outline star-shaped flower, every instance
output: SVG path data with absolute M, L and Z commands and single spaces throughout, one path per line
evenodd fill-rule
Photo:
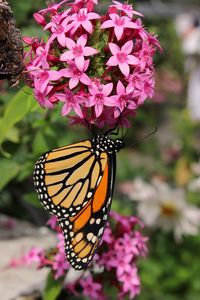
M 66 38 L 66 46 L 68 47 L 69 51 L 67 51 L 61 55 L 60 59 L 61 61 L 65 61 L 74 59 L 77 67 L 80 71 L 83 71 L 84 70 L 85 62 L 84 56 L 90 56 L 98 53 L 99 52 L 95 49 L 91 47 L 86 46 L 87 40 L 87 36 L 88 35 L 84 34 L 77 40 L 77 43 L 73 42 L 75 41 L 69 38 Z
M 109 43 L 109 48 L 111 52 L 114 55 L 107 61 L 106 65 L 111 66 L 119 66 L 119 68 L 124 75 L 127 76 L 129 75 L 130 71 L 130 66 L 128 65 L 137 65 L 139 64 L 139 60 L 136 56 L 132 55 L 131 54 L 131 53 L 133 49 L 133 42 L 134 41 L 130 40 L 123 45 L 121 49 L 120 49 L 118 45 L 113 43 Z
M 137 29 L 138 27 L 137 23 L 134 22 L 129 18 L 125 16 L 120 16 L 116 14 L 110 14 L 110 20 L 105 21 L 102 25 L 101 28 L 103 29 L 107 28 L 114 27 L 114 32 L 117 38 L 117 40 L 120 40 L 123 34 L 125 28 L 128 28 Z

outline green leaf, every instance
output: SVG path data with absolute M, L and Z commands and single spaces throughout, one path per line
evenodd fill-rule
M 21 166 L 17 163 L 14 161 L 10 159 L 5 159 L 7 158 L 0 160 L 0 189 L 3 189 L 6 185 L 7 184 L 17 175 L 20 170 Z
M 38 131 L 35 136 L 34 140 L 33 141 L 33 146 L 32 144 L 34 154 L 37 155 L 42 155 L 40 154 L 48 150 L 48 144 L 44 135 L 42 132 L 43 131 Z
M 21 90 L 16 94 L 14 98 L 11 99 L 7 105 L 3 116 L 0 120 L 0 146 L 6 138 L 8 133 L 15 124 L 20 121 L 25 117 L 28 112 L 32 111 L 33 107 L 35 106 L 33 96 L 31 93 L 31 89 L 27 87 Z
M 60 293 L 62 289 L 62 285 L 63 279 L 55 280 L 53 276 L 53 272 L 50 272 L 47 278 L 46 286 L 44 292 L 43 296 L 43 300 L 56 300 Z
M 24 195 L 23 198 L 25 201 L 34 206 L 37 208 L 41 208 L 42 207 L 39 200 L 38 200 L 36 192 L 34 193 L 29 193 Z

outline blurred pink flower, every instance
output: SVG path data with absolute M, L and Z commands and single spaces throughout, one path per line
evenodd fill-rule
M 53 14 L 57 13 L 58 9 L 64 4 L 67 2 L 69 2 L 69 0 L 64 0 L 58 3 L 53 3 L 47 2 L 47 4 L 48 8 L 43 9 L 39 11 L 39 13 L 44 14 L 49 13 L 53 13 Z
M 34 262 L 38 263 L 38 265 L 41 261 L 44 255 L 44 250 L 42 248 L 32 247 L 30 251 L 23 257 L 24 263 L 29 265 L 30 264 Z
M 48 225 L 52 230 L 56 230 L 57 226 L 57 217 L 54 215 L 53 214 L 47 222 L 46 225 Z
M 69 264 L 66 260 L 64 251 L 63 253 L 59 252 L 55 255 L 52 267 L 53 270 L 55 271 L 54 278 L 57 279 L 63 276 L 64 276 L 65 272 L 65 271 L 69 269 Z
M 134 14 L 139 16 L 143 16 L 143 14 L 142 14 L 137 11 L 133 10 L 133 6 L 127 3 L 128 2 L 122 3 L 121 3 L 117 1 L 113 1 L 113 3 L 116 5 L 112 5 L 112 7 L 116 7 L 117 9 L 122 11 L 127 14 L 130 18 L 132 18 Z
M 101 300 L 102 298 L 102 285 L 100 283 L 94 282 L 92 277 L 90 274 L 89 276 L 80 280 L 80 284 L 83 289 L 83 290 L 82 294 L 92 300 Z
M 109 43 L 109 47 L 111 52 L 113 55 L 107 62 L 106 64 L 109 66 L 119 66 L 120 69 L 122 73 L 126 76 L 128 76 L 130 73 L 130 69 L 129 65 L 138 65 L 139 63 L 139 59 L 136 57 L 132 55 L 130 55 L 133 49 L 133 41 L 131 40 L 127 42 L 126 42 L 120 49 L 118 45 L 113 43 Z
M 78 38 L 77 43 L 75 43 L 72 39 L 68 38 L 65 39 L 66 45 L 70 50 L 63 53 L 60 58 L 61 61 L 66 61 L 74 59 L 77 67 L 80 71 L 83 71 L 85 66 L 85 61 L 84 56 L 90 56 L 98 53 L 99 52 L 95 49 L 91 47 L 86 46 L 87 40 L 87 35 L 85 34 Z
M 135 267 L 136 268 L 131 268 L 125 272 L 119 277 L 119 281 L 123 283 L 122 286 L 122 290 L 124 294 L 130 293 L 130 297 L 131 299 L 133 298 L 140 293 L 140 280 L 138 276 L 137 268 Z

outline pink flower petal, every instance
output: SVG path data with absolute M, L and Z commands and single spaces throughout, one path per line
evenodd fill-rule
M 83 47 L 85 47 L 85 46 L 87 42 L 87 35 L 85 34 L 81 36 L 77 41 L 77 45 L 79 45 Z
M 69 50 L 73 50 L 73 49 L 76 45 L 76 44 L 73 40 L 69 38 L 65 38 L 67 48 L 71 49 Z
M 86 22 L 82 23 L 83 28 L 89 33 L 91 34 L 93 30 L 93 28 L 92 23 L 88 20 L 89 21 L 84 21 Z
M 72 103 L 66 103 L 63 105 L 62 112 L 62 116 L 64 116 L 68 115 L 68 114 L 71 110 L 72 109 L 71 104 Z
M 126 25 L 127 28 L 138 29 L 139 27 L 137 23 L 132 22 L 128 22 Z
M 66 102 L 66 95 L 62 93 L 59 93 L 55 94 L 55 97 L 59 100 L 63 102 Z
M 58 41 L 61 46 L 65 47 L 65 42 L 66 38 L 64 33 L 62 33 L 57 36 Z
M 130 68 L 128 64 L 126 63 L 119 63 L 119 67 L 122 73 L 127 77 L 128 76 L 130 72 Z
M 138 58 L 132 55 L 128 55 L 127 58 L 127 62 L 132 65 L 138 65 L 139 63 L 140 62 Z
M 92 84 L 91 83 L 91 79 L 84 73 L 83 73 L 80 78 L 80 80 L 83 84 L 88 85 Z
M 88 56 L 93 55 L 98 53 L 99 52 L 95 49 L 91 47 L 85 47 L 83 50 L 83 52 L 84 56 Z
M 113 83 L 109 83 L 103 86 L 103 91 L 106 96 L 107 96 L 112 92 L 113 88 Z
M 119 80 L 117 84 L 117 94 L 119 95 L 127 93 L 126 92 L 125 88 L 121 81 Z
M 95 113 L 97 118 L 102 114 L 103 108 L 103 104 L 101 103 L 96 103 L 95 106 Z
M 109 27 L 114 27 L 114 24 L 112 20 L 108 20 L 106 21 L 102 24 L 100 28 L 102 29 L 111 28 Z
M 67 51 L 63 53 L 60 57 L 60 61 L 64 61 L 71 60 L 74 58 L 74 55 L 72 51 L 70 50 L 71 51 Z
M 76 57 L 75 60 L 76 65 L 79 70 L 82 71 L 84 70 L 84 65 L 85 63 L 84 56 L 78 56 L 80 57 Z
M 111 66 L 117 66 L 118 65 L 118 61 L 116 57 L 114 56 L 113 56 L 107 61 L 106 65 Z
M 62 76 L 68 78 L 70 78 L 72 76 L 72 72 L 69 68 L 65 68 L 63 69 L 62 69 L 59 71 Z
M 120 50 L 119 46 L 113 43 L 109 43 L 109 48 L 112 54 L 115 55 L 120 51 Z
M 124 27 L 119 26 L 115 26 L 114 29 L 114 31 L 118 41 L 120 40 L 123 34 L 124 29 L 122 28 Z
M 92 19 L 90 20 L 94 19 L 98 19 L 102 17 L 98 14 L 96 13 L 91 13 L 93 12 L 87 14 L 88 19 Z
M 121 50 L 127 54 L 130 54 L 132 52 L 133 46 L 133 41 L 131 40 L 127 42 L 122 46 Z
M 81 118 L 83 118 L 83 114 L 81 108 L 79 104 L 77 104 L 74 106 L 74 110 L 77 115 Z
M 54 70 L 50 70 L 49 73 L 49 79 L 52 80 L 57 80 L 61 78 L 62 76 L 63 75 L 59 72 Z
M 79 81 L 78 77 L 73 76 L 75 77 L 70 78 L 69 83 L 69 88 L 72 89 L 76 87 Z

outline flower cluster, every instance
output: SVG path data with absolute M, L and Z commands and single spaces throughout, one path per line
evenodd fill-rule
M 143 236 L 138 229 L 144 225 L 135 217 L 122 216 L 115 212 L 111 212 L 112 226 L 107 225 L 104 233 L 102 242 L 98 251 L 94 258 L 93 262 L 86 272 L 82 271 L 78 272 L 71 268 L 65 258 L 64 251 L 64 238 L 57 224 L 56 216 L 52 216 L 48 223 L 51 228 L 57 232 L 58 242 L 55 249 L 47 250 L 33 248 L 19 260 L 14 259 L 10 264 L 11 268 L 24 264 L 37 263 L 38 267 L 50 267 L 53 272 L 55 280 L 63 277 L 64 287 L 68 292 L 75 296 L 83 295 L 92 300 L 104 300 L 109 299 L 108 292 L 105 288 L 112 286 L 118 289 L 118 294 L 116 298 L 123 299 L 126 295 L 130 300 L 140 293 L 140 279 L 138 275 L 137 260 L 138 258 L 147 254 L 147 238 Z
M 155 179 L 150 183 L 144 182 L 142 178 L 137 178 L 132 182 L 121 184 L 120 191 L 128 195 L 131 199 L 138 202 L 138 206 L 137 207 L 139 216 L 143 221 L 146 225 L 152 228 L 160 228 L 166 231 L 174 231 L 175 240 L 179 242 L 184 234 L 194 235 L 198 234 L 200 227 L 200 209 L 197 207 L 188 203 L 187 204 L 185 190 L 182 188 L 173 188 L 168 184 L 159 180 Z
M 153 57 L 157 48 L 161 49 L 156 37 L 146 31 L 142 25 L 141 14 L 133 9 L 132 5 L 115 1 L 110 5 L 106 14 L 102 16 L 93 11 L 99 0 L 75 0 L 71 3 L 66 0 L 52 5 L 34 14 L 34 18 L 42 27 L 47 36 L 47 41 L 34 38 L 24 37 L 24 41 L 30 48 L 25 55 L 27 75 L 27 83 L 34 88 L 34 94 L 41 107 L 53 109 L 57 103 L 62 102 L 62 115 L 71 117 L 73 123 L 80 123 L 84 120 L 89 124 L 94 124 L 100 127 L 114 125 L 120 117 L 121 126 L 129 126 L 127 117 L 135 115 L 135 111 L 148 97 L 152 98 L 154 93 L 154 78 Z

